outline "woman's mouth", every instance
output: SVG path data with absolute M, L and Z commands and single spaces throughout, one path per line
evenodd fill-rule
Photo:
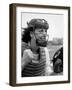
M 46 37 L 41 37 L 42 42 L 43 41 L 46 41 Z

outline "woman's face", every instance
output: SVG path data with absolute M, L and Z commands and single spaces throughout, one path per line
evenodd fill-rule
M 36 39 L 36 43 L 41 46 L 46 46 L 47 44 L 47 39 L 46 41 L 47 33 L 47 29 L 35 29 L 35 32 L 34 32 Z

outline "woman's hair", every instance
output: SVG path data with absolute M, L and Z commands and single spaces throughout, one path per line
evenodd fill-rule
M 22 37 L 22 41 L 28 43 L 31 39 L 30 33 L 32 30 L 32 33 L 35 29 L 40 28 L 48 29 L 49 27 L 49 25 L 45 19 L 40 19 L 36 18 L 38 19 L 33 19 L 28 23 L 27 21 L 28 28 L 25 28 L 24 33 Z
M 24 42 L 28 43 L 31 39 L 30 32 L 34 30 L 33 29 L 32 27 L 27 27 L 29 28 L 25 28 L 23 33 L 22 40 Z

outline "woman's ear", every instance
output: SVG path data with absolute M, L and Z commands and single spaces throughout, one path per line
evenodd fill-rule
M 30 32 L 31 39 L 30 44 L 31 49 L 32 47 L 33 52 L 36 52 L 37 48 L 38 48 L 36 44 L 36 40 L 34 32 Z
M 30 32 L 31 39 L 32 38 L 34 37 L 34 33 L 32 32 Z

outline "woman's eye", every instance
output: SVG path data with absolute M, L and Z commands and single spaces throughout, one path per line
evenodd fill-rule
M 44 31 L 47 32 L 47 30 Z
M 41 32 L 42 32 L 42 30 L 38 31 Z
M 40 32 L 43 32 L 43 30 L 40 30 Z
M 40 32 L 47 32 L 47 30 L 42 30 L 44 29 L 40 30 L 38 31 Z

